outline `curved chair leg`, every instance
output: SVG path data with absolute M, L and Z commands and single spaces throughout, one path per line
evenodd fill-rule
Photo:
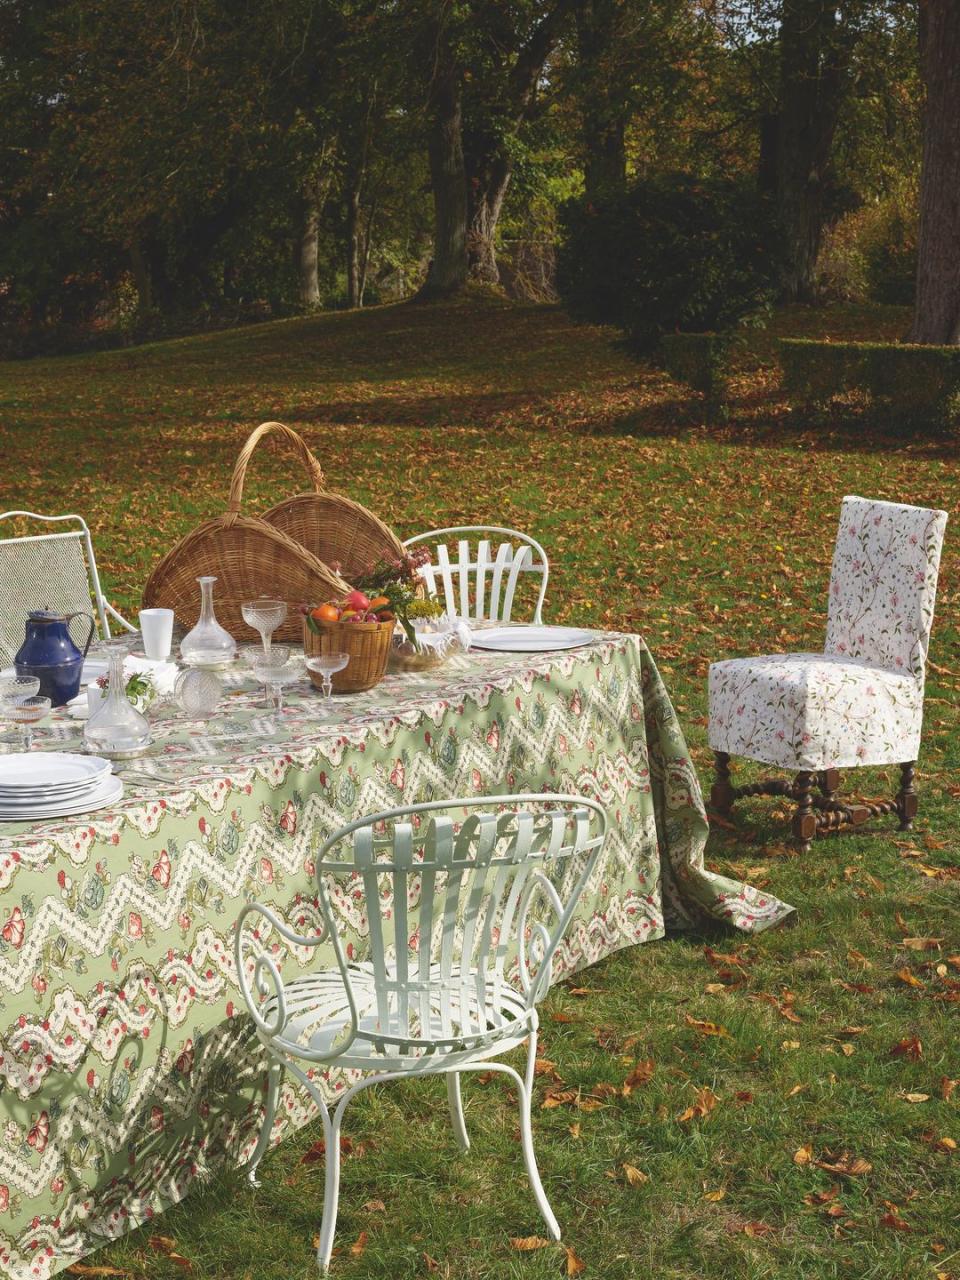
M 340 1128 L 344 1109 L 339 1105 L 331 1115 L 325 1109 L 320 1113 L 324 1126 L 325 1154 L 325 1180 L 322 1218 L 316 1257 L 321 1272 L 327 1274 L 331 1258 L 338 1214 L 340 1179 Z
M 552 1239 L 559 1241 L 561 1237 L 560 1227 L 548 1201 L 543 1187 L 536 1161 L 533 1143 L 531 1112 L 536 1055 L 537 1035 L 536 1031 L 532 1031 L 529 1039 L 527 1068 L 522 1086 L 519 1091 L 521 1137 L 524 1161 L 528 1179 L 539 1209 Z
M 460 1147 L 465 1151 L 469 1150 L 470 1146 L 469 1136 L 466 1129 L 462 1103 L 459 1074 L 455 1070 L 446 1074 L 446 1083 L 449 1109 L 455 1136 Z
M 263 1122 L 256 1146 L 247 1167 L 246 1179 L 253 1188 L 260 1185 L 257 1175 L 258 1166 L 268 1148 L 284 1073 L 284 1067 L 279 1061 L 273 1060 L 268 1069 L 268 1083 Z

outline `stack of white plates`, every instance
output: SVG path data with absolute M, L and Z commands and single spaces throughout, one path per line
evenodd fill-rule
M 86 813 L 112 804 L 123 795 L 123 782 L 112 774 L 110 760 L 85 755 L 50 752 L 32 752 L 0 756 L 0 821 L 24 821 Z

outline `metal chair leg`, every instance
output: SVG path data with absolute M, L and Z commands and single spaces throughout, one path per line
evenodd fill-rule
M 447 1073 L 446 1080 L 448 1103 L 451 1119 L 456 1139 L 460 1147 L 465 1151 L 470 1149 L 470 1140 L 466 1129 L 461 1094 L 459 1074 L 454 1071 Z
M 284 1073 L 284 1066 L 275 1060 L 270 1063 L 268 1070 L 268 1081 L 263 1122 L 256 1146 L 247 1167 L 246 1177 L 250 1185 L 255 1188 L 260 1185 L 257 1175 L 258 1166 L 268 1148 Z
M 543 1187 L 536 1161 L 533 1143 L 531 1111 L 535 1068 L 537 1037 L 536 1031 L 532 1031 L 529 1038 L 527 1067 L 524 1080 L 519 1091 L 521 1137 L 524 1161 L 528 1179 L 539 1209 L 552 1239 L 559 1241 L 561 1237 L 560 1227 L 548 1201 Z
M 323 1210 L 316 1257 L 321 1272 L 326 1274 L 329 1268 L 336 1228 L 339 1202 L 340 1170 L 340 1130 L 343 1112 L 343 1107 L 338 1105 L 331 1116 L 325 1107 L 321 1112 L 324 1131 L 325 1153 L 325 1177 Z

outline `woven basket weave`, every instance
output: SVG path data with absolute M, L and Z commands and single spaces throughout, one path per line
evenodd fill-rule
M 289 534 L 263 518 L 243 515 L 241 510 L 246 469 L 256 445 L 266 434 L 278 434 L 297 451 L 316 491 L 311 500 L 324 492 L 323 470 L 300 436 L 279 422 L 262 423 L 248 438 L 235 464 L 226 513 L 203 523 L 174 546 L 154 568 L 143 591 L 143 607 L 171 607 L 182 626 L 193 627 L 199 615 L 200 595 L 196 579 L 206 573 L 217 577 L 214 602 L 218 620 L 237 639 L 255 635 L 242 619 L 241 602 L 264 596 L 286 600 L 289 616 L 275 637 L 290 644 L 301 640 L 301 620 L 297 610 L 302 602 L 341 597 L 351 589 L 346 580 Z
M 263 520 L 293 539 L 325 563 L 338 565 L 338 572 L 350 582 L 360 578 L 384 558 L 400 558 L 406 553 L 400 541 L 388 526 L 364 506 L 343 495 L 322 491 L 322 484 L 315 493 L 305 493 L 287 499 L 263 514 Z
M 373 687 L 381 681 L 386 671 L 393 640 L 394 622 L 381 623 L 317 622 L 319 634 L 303 619 L 303 646 L 307 657 L 328 652 L 340 652 L 349 654 L 349 665 L 332 675 L 332 685 L 334 693 L 350 693 L 361 692 Z M 309 674 L 312 682 L 317 688 L 322 686 L 322 675 L 311 670 Z

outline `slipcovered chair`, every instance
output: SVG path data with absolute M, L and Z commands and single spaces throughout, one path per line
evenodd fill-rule
M 826 639 L 823 654 L 799 653 L 727 660 L 709 666 L 709 743 L 715 754 L 716 775 L 710 801 L 716 812 L 728 816 L 736 798 L 767 793 L 796 800 L 792 831 L 804 849 L 818 832 L 863 822 L 879 814 L 897 813 L 902 831 L 910 829 L 918 808 L 913 778 L 921 733 L 926 659 L 933 618 L 940 556 L 947 518 L 946 512 L 849 496 L 843 499 L 831 574 Z M 876 803 L 842 803 L 837 797 L 841 767 L 899 764 L 901 782 L 895 800 Z M 730 756 L 737 756 L 794 771 L 794 780 L 769 779 L 737 788 L 731 783 Z

